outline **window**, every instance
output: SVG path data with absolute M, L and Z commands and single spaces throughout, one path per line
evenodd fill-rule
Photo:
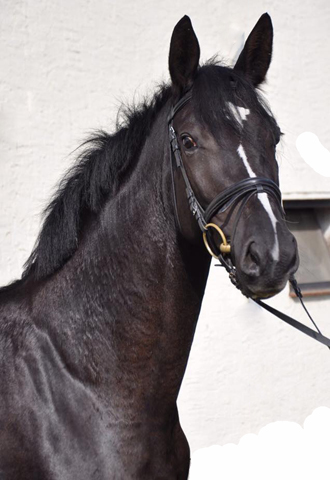
M 302 200 L 300 201 L 284 201 L 284 206 L 287 216 L 288 227 L 295 236 L 297 240 L 300 260 L 300 266 L 295 276 L 304 296 L 326 295 L 330 295 L 330 200 Z M 290 290 L 290 296 L 295 296 L 294 292 Z

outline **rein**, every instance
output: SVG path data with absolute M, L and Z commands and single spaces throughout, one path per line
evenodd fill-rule
M 220 262 L 219 266 L 223 266 L 226 270 L 232 283 L 243 293 L 237 280 L 234 259 L 233 241 L 238 223 L 245 206 L 254 195 L 260 193 L 266 193 L 272 196 L 277 202 L 283 217 L 285 213 L 283 209 L 281 192 L 277 184 L 270 179 L 259 177 L 247 178 L 229 187 L 215 197 L 205 209 L 201 206 L 196 197 L 190 182 L 183 162 L 177 136 L 173 124 L 174 117 L 192 98 L 191 89 L 172 107 L 167 119 L 169 128 L 172 186 L 174 198 L 176 220 L 181 230 L 177 207 L 174 177 L 174 168 L 180 169 L 185 185 L 186 194 L 190 209 L 202 232 L 204 243 L 209 253 Z M 324 336 L 312 318 L 304 304 L 301 291 L 294 277 L 289 280 L 296 295 L 309 318 L 312 322 L 317 331 L 310 328 L 298 321 L 258 299 L 250 298 L 260 306 L 280 319 L 314 339 L 330 348 L 330 339 Z M 216 214 L 224 212 L 231 207 L 236 207 L 239 203 L 240 205 L 234 221 L 234 225 L 230 243 L 229 244 L 224 233 L 217 224 L 209 223 Z M 215 229 L 223 242 L 217 247 L 210 233 L 210 229 Z

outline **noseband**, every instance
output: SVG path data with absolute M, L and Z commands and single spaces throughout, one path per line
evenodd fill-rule
M 169 128 L 172 185 L 177 223 L 181 229 L 177 206 L 174 177 L 174 167 L 180 169 L 185 185 L 185 189 L 189 207 L 203 234 L 203 240 L 208 251 L 211 255 L 219 260 L 221 265 L 225 267 L 233 284 L 241 291 L 240 285 L 237 280 L 236 269 L 234 263 L 234 238 L 238 222 L 246 205 L 253 196 L 260 193 L 265 193 L 271 195 L 277 203 L 281 213 L 284 217 L 281 193 L 277 184 L 270 179 L 259 177 L 247 178 L 225 189 L 214 198 L 205 209 L 201 205 L 196 198 L 183 162 L 177 136 L 173 124 L 174 117 L 192 98 L 191 89 L 172 107 L 167 119 Z M 312 330 L 303 324 L 258 299 L 252 299 L 258 304 L 271 313 L 304 333 L 330 348 L 330 340 L 322 334 L 303 303 L 301 291 L 294 277 L 291 277 L 290 282 L 306 313 L 315 327 L 317 331 Z M 231 242 L 227 241 L 226 237 L 222 229 L 217 224 L 209 222 L 215 215 L 227 211 L 230 207 L 234 208 L 240 204 L 234 220 Z M 210 233 L 210 229 L 216 230 L 222 241 L 219 246 L 215 245 L 214 239 Z

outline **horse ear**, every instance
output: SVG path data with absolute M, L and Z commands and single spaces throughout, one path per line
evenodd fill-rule
M 241 71 L 247 75 L 251 80 L 254 86 L 256 87 L 264 81 L 267 72 L 271 61 L 272 54 L 273 30 L 271 19 L 269 15 L 265 12 L 260 18 L 250 34 L 238 59 L 234 68 L 236 70 Z
M 172 35 L 169 56 L 169 68 L 174 94 L 180 96 L 183 92 L 191 87 L 199 64 L 200 50 L 198 41 L 194 31 L 189 16 L 184 16 L 177 24 L 174 29 Z

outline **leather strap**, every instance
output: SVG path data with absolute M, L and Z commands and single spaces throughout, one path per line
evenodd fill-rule
M 269 305 L 265 303 L 260 300 L 255 300 L 253 299 L 256 303 L 262 307 L 288 324 L 304 333 L 310 337 L 321 343 L 325 345 L 330 349 L 330 339 L 324 336 L 320 333 L 311 329 L 298 321 Z
M 260 193 L 264 192 L 273 196 L 278 203 L 282 212 L 281 193 L 276 183 L 270 179 L 259 177 L 250 177 L 252 178 L 247 178 L 229 187 L 213 199 L 206 209 L 204 215 L 206 222 L 209 222 L 210 220 L 215 214 L 223 212 L 229 208 L 235 202 L 239 201 L 250 193 Z

